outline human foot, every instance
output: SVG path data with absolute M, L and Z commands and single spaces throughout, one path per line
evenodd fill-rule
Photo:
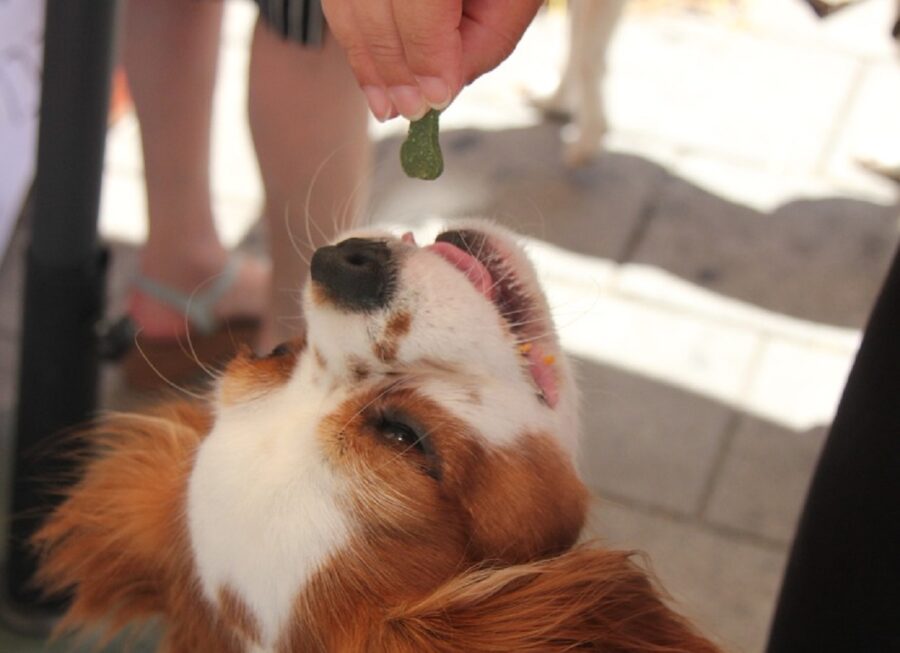
M 176 338 L 186 333 L 189 327 L 209 332 L 217 324 L 236 320 L 259 321 L 266 312 L 271 278 L 271 267 L 268 262 L 248 256 L 238 256 L 231 259 L 225 258 L 217 268 L 203 265 L 164 267 L 154 263 L 142 265 L 142 276 L 136 283 L 129 299 L 129 313 L 136 326 L 146 338 Z

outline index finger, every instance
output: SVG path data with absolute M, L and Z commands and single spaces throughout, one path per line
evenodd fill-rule
M 462 14 L 462 0 L 393 0 L 394 17 L 403 47 L 408 67 L 416 77 L 424 97 L 431 106 L 439 109 L 444 108 L 460 89 L 463 83 L 462 68 L 462 41 L 458 30 Z

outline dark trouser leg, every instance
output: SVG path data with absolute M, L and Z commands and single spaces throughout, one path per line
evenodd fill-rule
M 837 413 L 814 476 L 788 564 L 770 636 L 769 653 L 885 652 L 900 651 L 900 257 L 898 253 L 872 314 Z

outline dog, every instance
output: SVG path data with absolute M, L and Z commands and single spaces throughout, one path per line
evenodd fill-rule
M 160 651 L 235 653 L 315 651 L 593 651 L 713 653 L 720 650 L 663 601 L 655 585 L 629 553 L 578 543 L 590 497 L 574 466 L 578 428 L 576 387 L 531 263 L 510 232 L 482 222 L 463 222 L 423 247 L 411 236 L 359 231 L 315 252 L 303 297 L 307 334 L 261 358 L 244 350 L 224 368 L 207 400 L 170 402 L 149 414 L 108 416 L 87 435 L 95 450 L 82 475 L 33 538 L 41 559 L 37 580 L 48 592 L 73 594 L 60 630 L 100 627 L 113 632 L 132 622 L 158 617 L 165 626 Z
M 569 37 L 567 53 L 560 80 L 554 92 L 546 97 L 533 99 L 532 104 L 550 118 L 572 122 L 564 133 L 563 161 L 569 167 L 580 167 L 594 159 L 601 151 L 603 138 L 608 129 L 603 97 L 603 81 L 605 76 L 608 48 L 623 11 L 625 0 L 569 0 L 568 15 Z

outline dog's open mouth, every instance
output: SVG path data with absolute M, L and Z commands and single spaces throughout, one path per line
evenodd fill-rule
M 515 338 L 520 352 L 526 360 L 532 377 L 539 389 L 541 398 L 552 408 L 557 404 L 559 392 L 553 354 L 547 352 L 541 342 L 550 330 L 549 317 L 544 314 L 544 310 L 520 275 L 509 255 L 504 252 L 501 244 L 496 242 L 487 235 L 476 230 L 465 229 L 448 231 L 440 234 L 428 249 L 439 255 L 460 270 L 478 291 L 493 303 Z

